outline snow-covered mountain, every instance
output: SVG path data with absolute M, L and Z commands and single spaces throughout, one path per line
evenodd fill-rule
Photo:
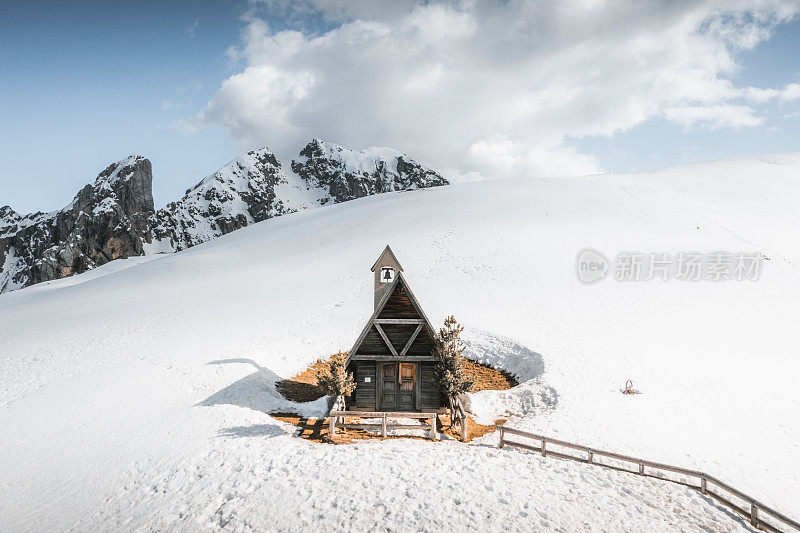
M 373 194 L 401 190 L 409 190 L 445 183 L 440 175 L 433 170 L 427 169 L 406 155 L 389 148 L 370 148 L 357 152 L 314 138 L 300 153 L 301 158 L 292 161 L 292 170 L 304 179 L 307 185 L 316 189 L 327 191 L 326 195 L 318 201 L 323 204 L 330 202 L 336 203 Z
M 145 237 L 149 230 L 151 216 L 154 212 L 152 190 L 152 173 L 150 161 L 135 154 L 109 166 L 98 175 L 94 183 L 86 185 L 64 209 L 48 213 L 37 213 L 21 216 L 7 206 L 0 208 L 0 293 L 49 280 L 65 277 L 91 269 L 115 259 L 144 254 Z
M 276 379 L 293 376 L 321 357 L 350 347 L 373 310 L 372 263 L 388 242 L 401 261 L 406 279 L 434 326 L 451 313 L 468 328 L 469 355 L 517 372 L 522 384 L 508 391 L 482 391 L 471 395 L 473 408 L 489 421 L 502 416 L 507 426 L 709 473 L 796 519 L 800 518 L 800 386 L 800 366 L 794 333 L 800 320 L 800 210 L 800 153 L 719 161 L 638 174 L 549 179 L 531 177 L 459 184 L 408 193 L 375 195 L 338 205 L 273 218 L 176 254 L 155 254 L 110 262 L 88 272 L 0 295 L 0 531 L 337 531 L 385 529 L 395 531 L 543 531 L 754 531 L 744 519 L 697 492 L 679 485 L 497 446 L 496 432 L 467 444 L 403 439 L 336 446 L 309 443 L 269 413 L 290 410 L 317 415 L 321 405 L 288 403 L 275 390 Z M 576 277 L 576 256 L 587 246 L 612 257 L 621 252 L 744 251 L 766 255 L 758 281 L 605 280 L 587 286 Z M 619 393 L 628 378 L 643 394 Z
M 323 191 L 309 188 L 296 176 L 287 172 L 269 149 L 263 148 L 243 155 L 189 189 L 179 201 L 169 203 L 155 214 L 151 237 L 152 249 L 156 251 L 182 250 L 263 220 L 315 206 Z
M 132 156 L 111 165 L 98 176 L 94 183 L 83 188 L 70 205 L 59 211 L 21 216 L 8 206 L 0 208 L 0 293 L 86 271 L 112 260 L 150 253 L 179 251 L 231 232 L 251 224 L 288 213 L 384 192 L 437 186 L 449 183 L 440 174 L 424 167 L 405 154 L 386 148 L 370 148 L 359 153 L 315 138 L 301 151 L 299 160 L 284 166 L 267 147 L 252 151 L 236 159 L 187 190 L 183 198 L 155 212 L 153 204 L 151 163 L 141 156 Z

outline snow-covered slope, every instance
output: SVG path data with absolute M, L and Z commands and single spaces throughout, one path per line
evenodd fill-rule
M 406 276 L 430 319 L 438 324 L 451 312 L 468 327 L 472 356 L 498 362 L 521 374 L 524 382 L 512 393 L 477 393 L 473 407 L 487 418 L 508 410 L 509 425 L 603 448 L 707 471 L 795 518 L 800 518 L 800 368 L 793 333 L 800 318 L 800 244 L 793 229 L 800 226 L 800 153 L 714 162 L 636 175 L 478 182 L 378 196 L 267 220 L 196 247 L 112 272 L 97 271 L 0 295 L 0 509 L 2 530 L 350 530 L 384 526 L 392 530 L 498 529 L 501 520 L 511 530 L 742 530 L 746 523 L 687 488 L 495 447 L 496 434 L 470 444 L 393 441 L 334 447 L 301 441 L 267 412 L 290 408 L 274 391 L 275 379 L 291 375 L 323 355 L 349 347 L 372 309 L 370 266 L 388 241 L 404 266 Z M 613 258 L 618 252 L 759 251 L 767 256 L 758 281 L 604 281 L 586 286 L 576 278 L 575 256 L 588 246 Z M 643 394 L 627 397 L 618 391 L 629 377 Z M 303 406 L 310 415 L 321 405 Z

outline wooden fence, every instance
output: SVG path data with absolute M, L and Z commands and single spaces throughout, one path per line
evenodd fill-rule
M 437 440 L 437 413 L 403 412 L 371 412 L 349 411 L 331 411 L 329 415 L 329 432 L 331 436 L 335 435 L 337 425 L 344 428 L 357 429 L 380 428 L 382 437 L 386 437 L 388 429 L 427 429 L 431 440 Z M 414 425 L 393 423 L 388 421 L 389 418 L 407 418 L 425 420 L 429 421 L 427 426 L 418 424 Z M 346 423 L 347 418 L 377 418 L 382 421 L 379 423 Z M 338 422 L 339 418 L 343 421 Z
M 596 449 L 552 438 L 505 427 L 499 426 L 500 436 L 499 447 L 510 446 L 538 452 L 545 456 L 551 456 L 563 459 L 568 459 L 669 481 L 694 488 L 747 517 L 754 527 L 776 532 L 793 531 L 800 531 L 800 524 L 749 496 L 706 473 Z M 508 434 L 524 437 L 538 441 L 537 446 L 507 439 Z M 568 450 L 574 450 L 586 455 L 572 455 Z

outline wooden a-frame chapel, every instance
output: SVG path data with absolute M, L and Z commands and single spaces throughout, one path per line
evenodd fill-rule
M 388 244 L 371 269 L 374 274 L 374 311 L 348 355 L 347 360 L 347 371 L 353 372 L 356 388 L 346 402 L 347 410 L 364 411 L 402 411 L 435 412 L 444 410 L 447 402 L 440 394 L 434 379 L 436 359 L 434 355 L 434 330 L 402 274 L 402 267 Z

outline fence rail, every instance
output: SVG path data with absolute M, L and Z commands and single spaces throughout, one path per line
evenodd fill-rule
M 426 429 L 426 426 L 393 423 L 388 421 L 388 418 L 408 418 L 424 420 L 428 421 L 427 428 L 431 440 L 437 440 L 437 413 L 403 412 L 372 412 L 350 411 L 331 411 L 329 415 L 329 432 L 331 436 L 335 435 L 337 423 L 340 427 L 354 429 L 381 428 L 381 437 L 386 437 L 388 429 Z M 347 418 L 379 418 L 382 422 L 369 424 L 359 423 L 346 423 Z M 340 418 L 342 422 L 337 422 Z
M 800 524 L 766 505 L 710 475 L 700 471 L 692 470 L 598 449 L 540 435 L 500 426 L 500 436 L 499 447 L 510 446 L 538 452 L 545 456 L 551 456 L 601 466 L 681 484 L 697 490 L 747 517 L 752 525 L 758 529 L 764 529 L 777 532 L 792 531 L 800 531 Z M 538 441 L 538 446 L 507 439 L 505 435 L 514 435 Z M 632 464 L 634 469 L 598 461 L 598 457 L 604 457 L 626 465 Z M 583 456 L 553 450 L 552 446 L 578 451 L 587 455 Z M 665 477 L 664 472 L 678 474 L 695 481 Z M 551 444 L 551 449 L 546 448 Z

